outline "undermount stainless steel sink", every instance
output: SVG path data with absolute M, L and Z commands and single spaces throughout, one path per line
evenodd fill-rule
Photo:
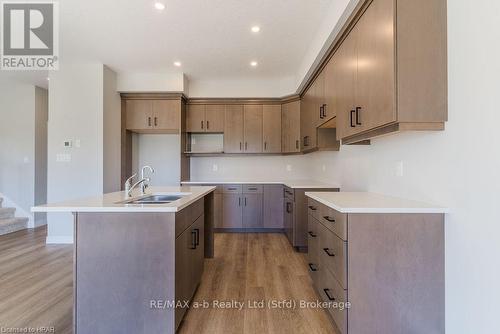
M 150 195 L 145 197 L 139 198 L 137 198 L 125 201 L 122 203 L 129 204 L 166 204 L 181 199 L 181 198 L 186 195 Z

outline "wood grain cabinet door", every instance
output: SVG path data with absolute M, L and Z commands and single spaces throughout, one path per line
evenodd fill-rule
M 263 105 L 244 105 L 244 153 L 263 153 Z
M 395 94 L 395 49 L 394 24 L 395 2 L 391 0 L 377 0 L 372 2 L 358 22 L 357 46 L 358 70 L 356 85 L 356 124 L 355 133 L 375 128 L 396 121 Z
M 282 123 L 282 110 L 281 105 L 263 105 L 263 153 L 281 153 Z
M 282 152 L 291 153 L 300 152 L 301 147 L 300 143 L 301 143 L 301 102 L 299 101 L 294 101 L 284 105 L 283 116 L 283 123 L 286 126 L 282 129 L 283 135 L 284 145 L 283 143 L 284 151 Z
M 223 211 L 222 228 L 243 228 L 242 219 L 242 201 L 241 194 L 223 193 Z
M 283 210 L 283 185 L 264 185 L 263 200 L 263 212 L 264 228 L 275 228 L 284 229 L 283 217 L 284 219 Z
M 152 100 L 153 125 L 156 130 L 165 130 L 175 132 L 179 132 L 180 128 L 181 106 L 180 101 L 174 100 Z
M 243 216 L 242 214 L 244 228 L 264 228 L 263 219 L 263 198 L 262 194 L 258 193 L 248 194 L 242 194 L 243 204 Z
M 187 109 L 186 120 L 186 132 L 205 132 L 205 111 L 206 105 L 201 105 L 194 104 L 192 105 L 188 105 Z
M 325 120 L 323 113 L 324 98 L 325 92 L 325 85 L 324 87 L 325 79 L 325 71 L 323 70 L 318 76 L 315 81 L 314 94 L 314 107 L 312 116 L 313 122 L 312 126 L 315 128 L 321 125 Z
M 143 130 L 152 129 L 153 127 L 152 100 L 126 100 L 126 128 L 129 130 Z
M 324 88 L 323 111 L 323 122 L 329 121 L 336 116 L 335 106 L 336 100 L 336 78 L 337 74 L 335 73 L 336 67 L 334 62 L 331 60 L 326 66 L 324 70 Z
M 213 133 L 220 133 L 224 132 L 225 105 L 206 105 L 205 114 L 205 128 L 206 132 Z
M 282 105 L 282 114 L 281 129 L 282 137 L 281 139 L 282 147 L 281 149 L 283 153 L 287 153 L 290 152 L 289 141 L 289 123 L 290 123 L 288 111 L 289 107 L 288 103 Z
M 224 153 L 243 153 L 243 143 L 244 139 L 243 132 L 243 124 L 244 120 L 243 113 L 243 105 L 226 105 L 225 109 L 224 132 Z
M 338 138 L 344 138 L 355 133 L 355 82 L 357 74 L 357 68 L 358 64 L 356 50 L 356 46 L 357 26 L 354 27 L 335 54 L 331 61 L 335 63 L 338 81 L 337 82 L 337 99 L 335 104 L 337 113 L 337 128 Z

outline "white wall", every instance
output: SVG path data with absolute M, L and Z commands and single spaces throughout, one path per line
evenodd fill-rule
M 133 173 L 137 172 L 138 176 L 134 182 L 140 179 L 140 167 L 149 165 L 155 169 L 155 173 L 151 175 L 147 171 L 147 176 L 151 176 L 150 186 L 178 186 L 180 181 L 180 136 L 172 134 L 134 134 L 133 137 L 132 159 L 133 163 Z
M 33 217 L 30 212 L 30 208 L 34 205 L 35 195 L 35 86 L 26 84 L 17 84 L 13 80 L 0 77 L 0 192 L 5 198 L 4 206 L 17 206 L 16 215 L 30 218 L 30 225 L 33 226 Z
M 48 131 L 47 127 L 48 117 L 48 92 L 46 88 L 35 87 L 35 114 L 34 118 L 35 124 L 35 132 L 34 136 L 35 154 L 34 159 L 35 165 L 34 204 L 35 205 L 43 204 L 47 203 L 47 141 Z M 34 226 L 38 226 L 46 224 L 46 219 L 47 215 L 44 213 L 34 213 Z
M 343 190 L 373 191 L 408 198 L 435 202 L 452 208 L 446 219 L 446 323 L 447 333 L 482 333 L 487 334 L 497 332 L 500 294 L 500 265 L 498 259 L 500 252 L 500 214 L 497 208 L 500 200 L 500 140 L 498 102 L 500 83 L 500 30 L 498 25 L 499 1 L 477 1 L 457 0 L 448 2 L 449 36 L 449 121 L 444 132 L 396 135 L 373 141 L 371 146 L 365 147 L 360 146 L 342 147 L 341 153 L 317 153 L 312 155 L 311 166 L 320 180 L 340 182 Z M 404 176 L 396 176 L 398 161 L 404 161 Z M 322 165 L 328 169 L 322 173 Z
M 191 159 L 191 181 L 243 181 L 247 180 L 254 181 L 291 180 L 310 179 L 307 160 L 304 156 L 296 156 L 290 155 L 288 156 L 244 156 L 240 157 L 236 156 L 222 157 L 197 157 Z M 217 165 L 217 171 L 214 171 L 214 165 Z M 291 170 L 287 170 L 288 165 Z
M 184 86 L 186 81 L 182 72 L 170 73 L 146 73 L 123 72 L 118 74 L 117 79 L 117 91 L 120 92 L 183 92 L 185 88 Z
M 50 72 L 49 101 L 48 148 L 48 202 L 52 203 L 102 194 L 103 186 L 103 65 L 95 63 L 89 64 L 62 64 L 59 71 Z M 73 231 L 72 214 L 48 214 L 48 243 L 57 243 L 72 242 Z M 56 156 L 62 153 L 71 155 L 71 162 L 56 162 Z M 73 140 L 74 148 L 66 148 L 62 145 L 65 140 Z M 76 147 L 76 140 L 81 142 L 81 147 Z

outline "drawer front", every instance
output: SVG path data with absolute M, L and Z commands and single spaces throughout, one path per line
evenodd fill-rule
M 177 237 L 196 220 L 204 213 L 204 198 L 201 198 L 194 203 L 178 212 L 175 215 L 175 220 L 176 218 L 175 225 L 176 237 Z
M 226 184 L 228 185 L 223 185 L 223 193 L 238 193 L 238 194 L 242 192 L 242 186 L 239 184 L 230 184 L 232 185 Z
M 320 214 L 319 215 L 320 209 L 320 204 L 316 201 L 312 199 L 309 199 L 308 202 L 308 214 L 315 218 L 317 220 L 319 220 Z
M 242 186 L 243 190 L 243 193 L 263 193 L 263 185 L 252 185 L 246 184 Z
M 347 289 L 347 242 L 344 241 L 332 232 L 320 224 L 318 235 L 319 235 L 319 260 L 321 269 L 326 271 L 327 270 L 339 281 L 343 289 Z
M 347 234 L 347 214 L 341 213 L 322 204 L 319 204 L 319 219 L 322 224 L 334 233 L 343 240 L 348 241 Z
M 319 257 L 319 239 L 318 228 L 319 222 L 316 221 L 312 216 L 308 216 L 308 251 L 307 255 L 309 271 L 311 277 L 316 287 L 318 287 L 319 279 L 319 272 L 320 268 Z
M 293 202 L 295 198 L 295 194 L 293 189 L 288 187 L 284 187 L 284 197 L 292 200 Z
M 348 311 L 345 307 L 345 303 L 347 302 L 347 291 L 342 289 L 342 288 L 336 280 L 327 269 L 320 272 L 320 287 L 317 289 L 323 301 L 328 302 L 344 304 L 344 307 L 332 307 L 327 309 L 342 334 L 347 334 L 347 315 Z

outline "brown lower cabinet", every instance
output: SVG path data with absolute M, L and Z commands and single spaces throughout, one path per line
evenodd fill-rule
M 191 300 L 200 282 L 204 267 L 204 215 L 202 215 L 191 225 L 177 237 L 175 244 L 175 300 L 182 302 Z M 177 329 L 188 308 L 175 308 L 175 328 Z
M 341 334 L 381 333 L 445 333 L 444 314 L 444 214 L 358 213 L 342 213 L 309 198 L 308 213 L 308 253 L 307 257 L 310 274 L 313 284 L 322 301 L 333 303 L 326 311 Z

